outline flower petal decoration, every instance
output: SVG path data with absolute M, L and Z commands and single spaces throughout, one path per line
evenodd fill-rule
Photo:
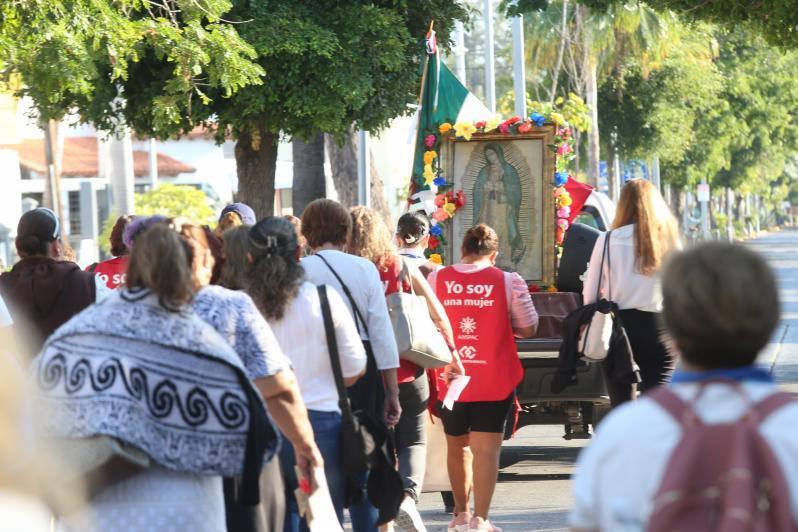
M 441 208 L 446 202 L 446 198 L 444 194 L 438 194 L 435 198 L 434 202 L 437 207 Z
M 486 126 L 486 121 L 482 120 L 484 121 L 478 121 L 474 124 L 477 129 L 484 129 Z
M 517 123 L 521 121 L 521 119 L 520 117 L 516 115 L 517 116 L 513 116 L 506 120 L 506 122 L 510 125 L 516 124 Z
M 561 208 L 570 206 L 572 203 L 572 199 L 569 194 L 566 193 L 559 196 L 557 200 L 558 206 Z
M 457 137 L 461 137 L 468 141 L 476 131 L 476 128 L 473 123 L 469 122 L 463 122 L 461 123 L 456 123 L 454 126 L 455 133 Z
M 499 115 L 495 115 L 495 116 L 487 120 L 484 127 L 484 130 L 486 133 L 494 130 L 498 127 L 501 122 L 501 119 Z
M 433 223 L 430 229 L 430 233 L 432 236 L 439 237 L 442 235 L 442 229 L 440 225 L 436 223 Z
M 567 192 L 564 187 L 557 187 L 553 192 L 553 197 L 557 198 L 558 197 Z
M 573 149 L 570 144 L 566 143 L 562 143 L 557 150 L 557 155 L 560 156 L 567 155 L 573 152 Z
M 532 123 L 529 121 L 525 121 L 525 122 L 519 125 L 517 129 L 519 133 L 526 133 L 532 130 Z
M 569 225 L 569 224 L 567 220 L 568 219 L 560 218 L 557 223 L 558 227 L 564 231 L 568 229 Z
M 441 176 L 439 176 L 435 178 L 433 182 L 434 184 L 435 185 L 439 187 L 444 186 L 447 184 L 445 177 Z
M 440 243 L 439 239 L 434 236 L 430 236 L 429 240 L 428 245 L 429 248 L 434 249 L 439 247 Z
M 538 285 L 534 283 L 532 283 L 528 288 L 530 293 L 536 293 L 541 292 L 541 287 Z
M 450 218 L 453 217 L 457 209 L 457 208 L 456 204 L 452 203 L 451 203 L 447 201 L 443 206 L 443 210 L 448 214 Z
M 465 193 L 461 190 L 459 191 L 458 191 L 454 197 L 454 202 L 457 208 L 460 208 L 466 205 L 466 200 Z
M 425 164 L 424 167 L 423 177 L 424 177 L 426 185 L 432 185 L 436 176 L 431 164 Z
M 551 121 L 557 126 L 561 126 L 567 124 L 567 123 L 563 115 L 559 113 L 555 112 L 553 112 L 550 116 Z
M 545 123 L 545 116 L 542 114 L 538 112 L 534 112 L 530 114 L 530 119 L 534 125 L 538 127 L 542 127 Z
M 443 123 L 438 127 L 439 133 L 444 134 L 448 132 L 452 129 L 452 125 L 450 123 L 446 122 L 447 123 Z
M 434 146 L 437 139 L 435 135 L 431 134 L 430 134 L 425 137 L 425 144 L 427 148 L 431 148 Z
M 558 292 L 558 291 L 555 285 L 551 285 L 547 288 L 547 292 L 551 293 L 555 293 Z
M 425 151 L 423 156 L 425 165 L 429 165 L 433 162 L 436 157 L 437 159 L 437 153 L 434 151 Z
M 561 207 L 556 213 L 558 218 L 566 219 L 570 217 L 571 212 L 571 208 L 569 207 Z
M 440 222 L 447 220 L 450 218 L 449 214 L 442 208 L 437 209 L 432 215 L 432 217 L 436 220 Z
M 443 261 L 441 255 L 436 253 L 433 253 L 428 257 L 430 261 L 436 264 L 441 265 L 443 264 Z
M 555 187 L 563 187 L 567 184 L 569 175 L 567 172 L 555 172 Z M 520 127 L 519 130 L 520 132 Z
M 503 134 L 508 134 L 510 125 L 506 122 L 502 122 L 498 127 L 499 132 Z

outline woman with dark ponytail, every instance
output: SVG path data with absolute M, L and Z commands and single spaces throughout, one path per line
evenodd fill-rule
M 304 271 L 299 262 L 302 252 L 293 223 L 282 218 L 270 217 L 257 223 L 250 231 L 250 262 L 247 272 L 247 290 L 268 322 L 284 352 L 291 360 L 308 413 L 318 447 L 324 460 L 325 474 L 332 500 L 339 522 L 343 523 L 345 479 L 341 466 L 341 417 L 322 316 L 320 299 L 316 286 L 304 280 Z M 353 320 L 339 294 L 333 288 L 327 287 L 344 380 L 347 386 L 352 386 L 364 372 L 366 364 L 365 352 Z M 281 450 L 281 462 L 288 505 L 284 531 L 308 530 L 307 526 L 300 517 L 294 493 L 299 484 L 294 471 L 296 460 L 293 450 L 287 446 Z

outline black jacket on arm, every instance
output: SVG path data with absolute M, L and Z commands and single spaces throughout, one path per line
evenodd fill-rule
M 608 354 L 604 362 L 605 368 L 605 373 L 611 381 L 622 383 L 640 383 L 639 369 L 633 359 L 633 353 L 625 330 L 617 312 L 617 305 L 601 299 L 598 303 L 593 303 L 580 307 L 567 316 L 563 322 L 563 338 L 559 353 L 557 372 L 551 383 L 551 391 L 556 394 L 560 393 L 567 387 L 578 383 L 576 368 L 583 363 L 578 347 L 579 339 L 582 326 L 588 324 L 601 305 L 603 311 L 605 305 L 610 305 L 614 314 L 613 327 Z

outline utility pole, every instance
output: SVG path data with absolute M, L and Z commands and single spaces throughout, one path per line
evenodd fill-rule
M 709 209 L 710 193 L 710 189 L 708 184 L 706 178 L 702 178 L 701 183 L 699 184 L 697 197 L 700 203 L 701 221 L 701 226 L 702 236 L 704 240 L 710 240 L 711 236 L 710 232 Z
M 152 136 L 149 140 L 149 149 L 148 153 L 150 190 L 157 188 L 158 182 L 158 174 L 157 151 L 157 140 Z
M 465 38 L 464 25 L 462 21 L 457 21 L 455 24 L 455 46 L 453 50 L 456 59 L 455 66 L 456 75 L 465 87 L 467 83 L 466 62 L 465 57 L 468 50 L 465 46 Z
M 515 114 L 523 119 L 527 115 L 526 106 L 525 66 L 524 42 L 523 33 L 523 16 L 519 16 L 512 18 L 512 49 L 514 80 Z
M 494 39 L 494 28 L 492 0 L 484 0 L 483 7 L 483 11 L 485 31 L 485 91 L 488 107 L 492 113 L 496 113 L 495 76 Z
M 358 205 L 370 206 L 370 174 L 369 176 L 370 160 L 368 146 L 368 133 L 364 130 L 360 130 L 358 134 Z

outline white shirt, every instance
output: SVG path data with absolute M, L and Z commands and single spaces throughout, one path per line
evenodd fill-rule
M 13 324 L 13 320 L 1 296 L 0 298 L 0 328 L 9 326 Z
M 650 312 L 661 312 L 662 305 L 661 283 L 658 275 L 644 275 L 638 272 L 635 262 L 634 225 L 627 225 L 612 231 L 609 248 L 611 271 L 609 271 L 605 260 L 601 291 L 602 297 L 610 299 L 617 304 L 620 309 L 634 309 Z M 584 304 L 595 303 L 596 290 L 600 275 L 606 232 L 596 240 L 586 274 L 583 290 Z
M 651 503 L 663 479 L 665 466 L 681 436 L 681 428 L 673 418 L 654 401 L 643 396 L 639 401 L 620 406 L 603 420 L 590 444 L 580 453 L 572 487 L 575 502 L 568 521 L 571 528 L 619 532 L 643 531 L 651 512 Z M 798 523 L 798 405 L 794 404 L 774 412 L 760 427 L 760 432 L 771 447 L 784 472 L 790 495 L 793 518 Z M 747 409 L 747 400 L 728 384 L 708 384 L 702 396 L 691 405 L 704 423 L 729 422 L 740 418 Z M 778 390 L 773 383 L 745 382 L 742 387 L 753 401 L 758 401 Z M 696 384 L 675 384 L 672 389 L 681 397 L 692 402 L 698 388 Z
M 347 286 L 366 324 L 368 333 L 359 325 L 361 339 L 370 341 L 378 370 L 399 368 L 399 355 L 385 297 L 384 288 L 375 265 L 363 258 L 334 250 L 325 250 L 316 253 L 325 258 Z M 353 316 L 353 311 L 343 289 L 335 276 L 319 257 L 311 256 L 302 259 L 301 264 L 305 270 L 306 280 L 316 285 L 326 285 L 334 287 L 342 295 Z
M 297 296 L 288 305 L 281 320 L 268 320 L 271 328 L 286 356 L 291 360 L 305 405 L 310 410 L 339 412 L 337 390 L 334 379 L 328 348 L 317 288 L 309 282 L 305 282 L 300 286 Z M 328 287 L 327 292 L 333 320 L 341 365 L 344 378 L 351 378 L 361 373 L 366 367 L 366 356 L 364 348 L 353 321 L 339 293 L 333 287 Z

